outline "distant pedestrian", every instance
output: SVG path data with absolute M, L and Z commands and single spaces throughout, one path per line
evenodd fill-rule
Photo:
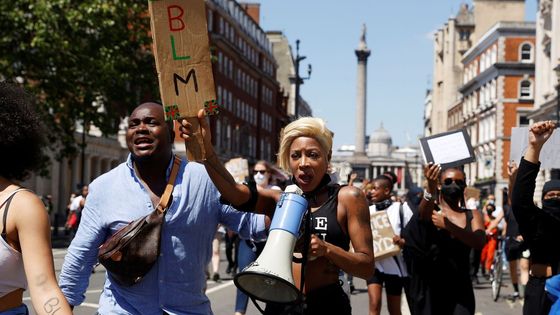
M 85 203 L 89 190 L 88 185 L 83 185 L 80 190 L 80 194 L 74 198 L 72 200 L 69 206 L 69 212 L 66 227 L 70 232 L 71 238 L 74 237 L 79 226 L 80 220 L 81 220 L 82 210 L 84 207 Z

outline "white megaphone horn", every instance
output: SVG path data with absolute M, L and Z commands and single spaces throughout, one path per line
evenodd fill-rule
M 234 283 L 243 292 L 254 299 L 265 302 L 284 303 L 294 303 L 300 300 L 301 296 L 299 289 L 295 286 L 292 273 L 292 260 L 293 252 L 303 217 L 307 209 L 308 204 L 306 199 L 302 197 L 303 191 L 295 185 L 290 185 L 285 190 L 277 204 L 271 224 L 268 238 L 265 246 L 260 256 L 252 263 L 234 277 Z

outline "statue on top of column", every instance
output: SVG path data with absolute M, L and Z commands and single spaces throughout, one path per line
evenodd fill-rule
M 360 39 L 360 41 L 358 49 L 361 50 L 365 50 L 367 49 L 366 38 L 366 27 L 365 22 L 362 26 L 362 33 Z

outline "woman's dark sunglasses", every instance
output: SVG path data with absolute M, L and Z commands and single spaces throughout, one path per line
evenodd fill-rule
M 453 181 L 454 182 L 459 186 L 466 186 L 466 184 L 464 180 L 458 179 L 455 180 L 451 178 L 447 178 L 444 180 L 444 184 L 446 185 L 450 185 Z
M 264 174 L 268 171 L 264 170 L 254 170 L 255 175 L 257 173 Z

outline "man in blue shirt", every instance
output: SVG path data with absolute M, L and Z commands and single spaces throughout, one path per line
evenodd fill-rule
M 99 314 L 212 314 L 210 303 L 204 292 L 206 283 L 205 269 L 211 258 L 211 244 L 217 225 L 223 224 L 248 239 L 262 240 L 266 237 L 264 216 L 237 211 L 219 201 L 220 194 L 210 179 L 202 164 L 182 161 L 162 230 L 160 257 L 155 265 L 139 283 L 129 287 L 119 286 L 108 273 L 99 304 Z M 155 103 L 143 103 L 135 109 L 129 119 L 126 140 L 130 154 L 126 162 L 98 178 L 89 185 L 89 192 L 78 231 L 69 248 L 61 272 L 59 284 L 70 305 L 78 305 L 83 302 L 92 269 L 96 261 L 99 246 L 109 237 L 126 224 L 153 211 L 165 188 L 173 162 L 172 146 L 174 135 L 172 127 L 165 122 L 162 105 Z

